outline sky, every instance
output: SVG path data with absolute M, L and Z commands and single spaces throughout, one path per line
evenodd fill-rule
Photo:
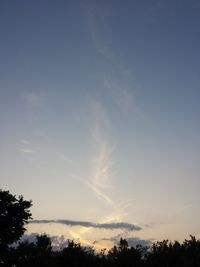
M 27 227 L 26 235 L 32 236 L 36 233 L 47 233 L 58 246 L 64 244 L 67 239 L 79 240 L 81 244 L 93 246 L 97 249 L 108 248 L 119 241 L 120 237 L 126 238 L 131 246 L 137 243 L 146 244 L 165 239 L 184 241 L 190 234 L 200 237 L 199 191 L 200 185 L 200 52 L 200 1 L 196 0 L 65 0 L 25 0 L 11 1 L 1 0 L 0 5 L 0 177 L 0 187 L 17 195 L 23 195 L 25 199 L 31 199 L 33 204 L 31 209 L 33 220 Z

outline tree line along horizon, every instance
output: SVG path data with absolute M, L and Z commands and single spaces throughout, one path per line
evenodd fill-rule
M 30 209 L 32 205 L 32 201 L 24 200 L 23 195 L 17 196 L 12 194 L 7 190 L 0 189 L 0 266 L 41 267 L 57 267 L 72 266 L 76 267 L 81 266 L 94 267 L 92 266 L 103 267 L 141 267 L 145 266 L 150 267 L 174 267 L 178 266 L 185 267 L 200 267 L 200 241 L 191 235 L 189 239 L 181 243 L 177 241 L 172 242 L 168 240 L 164 240 L 160 242 L 155 242 L 148 246 L 137 245 L 130 247 L 126 239 L 121 238 L 118 245 L 114 245 L 110 250 L 102 249 L 99 253 L 92 247 L 83 247 L 80 243 L 73 240 L 69 240 L 66 246 L 54 251 L 49 235 L 44 234 L 40 235 L 36 235 L 36 241 L 32 242 L 28 240 L 20 241 L 20 239 L 26 230 L 25 225 L 32 219 L 32 215 Z

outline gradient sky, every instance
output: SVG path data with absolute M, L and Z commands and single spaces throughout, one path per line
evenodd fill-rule
M 65 238 L 78 238 L 84 245 L 93 244 L 98 248 L 111 245 L 121 236 L 127 238 L 130 242 L 169 239 L 182 241 L 191 234 L 200 237 L 200 216 L 199 212 L 200 196 L 200 103 L 200 2 L 196 0 L 106 0 L 99 1 L 79 0 L 54 1 L 50 0 L 1 0 L 0 5 L 0 183 L 1 188 L 33 200 L 32 212 L 34 220 L 47 220 L 28 225 L 28 233 L 45 232 L 62 241 Z M 123 222 L 133 225 L 134 230 L 127 227 L 116 228 L 116 223 Z M 115 225 L 112 230 L 107 224 Z M 66 224 L 58 220 L 67 220 Z M 98 227 L 103 223 L 105 227 Z

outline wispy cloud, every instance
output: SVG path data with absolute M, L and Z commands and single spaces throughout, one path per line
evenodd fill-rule
M 25 139 L 23 139 L 19 142 L 24 145 L 29 145 L 30 143 L 31 142 Z
M 125 229 L 129 231 L 134 231 L 132 230 L 138 231 L 142 229 L 142 228 L 136 225 L 124 222 L 114 223 L 96 223 L 85 221 L 78 221 L 68 220 L 64 220 L 58 219 L 60 220 L 33 220 L 28 223 L 35 224 L 42 224 L 57 223 L 72 226 L 82 226 L 87 228 L 89 227 L 103 229 L 107 229 L 111 230 L 118 229 Z
M 94 185 L 87 181 L 85 183 L 90 187 L 97 196 L 99 198 L 105 201 L 107 204 L 113 208 L 116 208 L 114 201 L 108 196 L 100 190 Z
M 104 245 L 104 241 L 109 241 L 114 245 L 119 245 L 120 239 L 121 238 L 125 238 L 127 241 L 129 246 L 131 246 L 135 247 L 138 245 L 146 246 L 150 246 L 151 245 L 153 241 L 149 239 L 141 239 L 137 237 L 123 237 L 123 235 L 117 235 L 109 238 L 109 237 L 98 239 L 94 241 L 90 241 L 82 238 L 80 235 L 73 231 L 71 231 L 71 235 L 74 237 L 72 238 L 78 241 L 76 242 L 81 242 L 81 245 L 94 246 L 97 250 L 105 247 Z M 62 235 L 48 235 L 51 240 L 53 249 L 56 250 L 63 249 L 61 248 L 67 247 L 70 241 L 66 236 Z M 36 236 L 39 234 L 34 232 L 35 233 L 25 234 L 23 235 L 18 242 L 24 242 L 26 241 L 35 243 L 36 241 Z
M 107 89 L 109 92 L 115 104 L 124 115 L 136 113 L 140 118 L 144 119 L 145 118 L 144 113 L 139 107 L 137 101 L 136 102 L 136 97 L 138 90 L 137 86 L 133 86 L 131 81 L 130 83 L 129 78 L 124 74 L 120 74 L 123 78 L 122 80 L 118 77 L 114 79 L 110 76 L 111 77 L 107 76 L 104 80 L 104 84 Z
M 52 246 L 54 251 L 62 249 L 68 246 L 71 239 L 70 239 L 63 235 L 48 235 L 48 236 L 51 240 Z M 81 245 L 93 247 L 93 242 L 85 239 L 80 236 L 80 235 L 73 231 L 70 231 L 70 235 L 75 242 L 80 243 L 81 243 Z M 36 243 L 36 237 L 37 237 L 39 233 L 36 233 L 35 232 L 28 234 L 24 234 L 17 243 L 17 244 L 20 242 L 25 242 L 27 241 L 31 243 Z M 97 244 L 95 245 L 95 249 L 99 250 L 105 247 L 101 246 L 103 245 Z
M 56 151 L 55 154 L 58 158 L 66 163 L 72 165 L 70 164 L 74 164 L 73 160 L 71 159 L 63 153 Z
M 101 9 L 98 5 L 94 4 L 92 6 L 90 5 L 87 9 L 87 15 L 89 27 L 89 31 L 91 36 L 91 39 L 98 53 L 102 55 L 102 56 L 110 61 L 114 60 L 113 59 L 113 57 L 109 47 L 106 43 L 103 35 L 102 26 L 106 16 L 106 11 L 105 9 L 101 7 Z
M 97 198 L 103 201 L 107 204 L 113 209 L 117 208 L 116 207 L 115 203 L 114 202 L 110 197 L 97 187 L 91 182 L 86 178 L 76 174 L 77 173 L 73 173 L 72 172 L 71 177 L 76 179 L 88 186 L 95 194 Z
M 44 96 L 43 96 L 40 94 L 36 93 L 32 91 L 27 91 L 29 92 L 25 92 L 23 95 L 23 97 L 26 103 L 29 107 L 31 107 L 35 108 L 41 106 L 44 102 Z
M 105 86 L 111 93 L 114 101 L 119 108 L 124 114 L 128 114 L 128 112 L 132 111 L 139 115 L 140 117 L 144 118 L 144 114 L 142 110 L 137 106 L 135 99 L 136 86 L 136 82 L 133 78 L 133 72 L 128 65 L 128 67 L 123 66 L 118 57 L 114 52 L 113 47 L 115 47 L 115 44 L 111 45 L 109 41 L 109 37 L 106 30 L 109 26 L 109 19 L 110 13 L 115 11 L 111 7 L 106 9 L 106 6 L 100 6 L 95 2 L 90 4 L 87 9 L 88 27 L 92 42 L 96 50 L 101 56 L 107 60 L 107 65 L 106 70 L 108 70 L 107 74 L 113 77 L 112 79 L 105 78 Z
M 105 193 L 105 189 L 111 187 L 111 182 L 112 178 L 111 172 L 111 168 L 113 164 L 112 155 L 113 149 L 109 143 L 105 138 L 107 129 L 108 130 L 110 126 L 109 119 L 104 108 L 100 103 L 96 101 L 92 101 L 92 110 L 94 125 L 93 123 L 92 135 L 92 139 L 94 151 L 92 156 L 91 163 L 91 169 L 89 177 L 85 182 L 93 191 L 96 195 L 96 196 L 104 201 L 113 208 L 116 208 L 114 201 Z
M 41 129 L 35 129 L 33 132 L 34 135 L 38 137 L 43 141 L 45 141 L 45 143 L 51 143 L 52 141 L 52 140 L 48 134 L 44 131 Z
M 53 248 L 56 249 L 64 248 L 65 247 L 69 244 L 69 241 L 70 240 L 66 239 L 64 235 L 59 235 L 61 236 L 50 236 L 52 243 Z
M 19 144 L 20 148 L 19 147 L 19 152 L 24 154 L 29 155 L 35 154 L 36 150 L 35 152 L 35 148 L 34 150 L 33 147 L 30 141 L 25 139 L 21 139 L 23 140 L 20 140 Z
M 94 136 L 94 140 L 96 148 L 97 153 L 94 157 L 93 161 L 92 182 L 95 187 L 103 188 L 108 187 L 111 179 L 111 175 L 110 171 L 113 164 L 111 159 L 112 151 L 111 149 L 98 131 Z
M 69 242 L 69 240 L 63 235 L 48 235 L 48 236 L 51 240 L 53 249 L 58 250 L 56 249 L 61 249 L 65 247 L 67 247 L 67 246 Z M 35 243 L 36 241 L 36 237 L 37 237 L 39 233 L 37 233 L 33 232 L 35 233 L 25 234 L 23 235 L 17 243 L 21 242 L 25 242 L 27 241 L 31 243 Z
M 101 6 L 100 6 L 96 3 L 93 2 L 92 4 L 88 6 L 86 10 L 88 21 L 88 28 L 91 38 L 91 40 L 97 52 L 109 63 L 112 68 L 120 72 L 127 73 L 128 70 L 122 67 L 119 63 L 114 53 L 111 44 L 110 46 L 109 38 L 107 34 L 107 30 L 109 26 L 109 18 L 112 11 L 112 9 Z
M 35 152 L 35 151 L 31 149 L 21 148 L 20 151 L 21 153 L 28 154 L 34 154 Z
M 125 88 L 125 86 L 123 85 L 119 85 L 119 82 L 113 81 L 113 79 L 109 78 L 111 79 L 106 78 L 104 81 L 104 83 L 107 89 L 109 90 L 114 101 L 123 113 L 127 113 L 129 111 L 133 104 L 133 98 L 134 100 L 133 93 L 130 89 Z
M 127 231 L 138 230 L 142 229 L 135 224 L 120 223 L 123 221 L 124 209 L 126 209 L 127 203 L 118 203 L 111 197 L 109 193 L 112 187 L 112 170 L 114 163 L 113 155 L 114 149 L 113 140 L 112 143 L 109 139 L 109 132 L 111 125 L 110 121 L 105 108 L 99 101 L 92 100 L 91 105 L 91 113 L 93 117 L 92 122 L 92 132 L 91 132 L 93 148 L 93 152 L 91 158 L 91 168 L 90 173 L 88 177 L 83 177 L 79 175 L 73 174 L 73 177 L 85 183 L 95 194 L 97 198 L 104 202 L 107 206 L 111 208 L 111 212 L 101 218 L 97 224 L 88 224 L 88 227 L 83 227 L 75 232 L 75 231 L 69 232 L 74 238 L 78 238 L 83 241 L 87 241 L 85 237 L 87 236 L 88 232 L 91 232 L 94 227 L 98 228 L 109 229 L 123 229 Z M 88 241 L 90 244 L 92 243 Z
M 128 231 L 136 230 L 138 231 L 143 229 L 135 224 L 123 223 L 126 208 L 129 206 L 131 201 L 116 201 L 111 195 L 111 188 L 113 192 L 113 176 L 114 156 L 113 154 L 115 150 L 114 141 L 109 138 L 109 134 L 111 129 L 111 124 L 107 112 L 102 103 L 92 99 L 91 102 L 91 112 L 92 116 L 91 123 L 91 139 L 92 143 L 91 164 L 90 170 L 88 176 L 83 176 L 74 172 L 70 175 L 74 178 L 77 179 L 86 185 L 92 190 L 95 195 L 100 201 L 104 202 L 106 206 L 112 210 L 108 213 L 110 214 L 106 214 L 101 218 L 99 219 L 98 223 L 84 222 L 80 224 L 81 228 L 74 231 L 70 231 L 70 235 L 81 240 L 87 244 L 92 242 L 87 239 L 88 234 L 92 232 L 94 228 L 107 229 L 124 230 Z

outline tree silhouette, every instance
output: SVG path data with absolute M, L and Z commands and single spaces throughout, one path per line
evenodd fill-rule
M 129 245 L 126 239 L 121 238 L 119 244 L 112 247 L 107 253 L 105 249 L 98 253 L 91 247 L 83 247 L 80 243 L 73 240 L 68 240 L 67 246 L 58 250 L 53 250 L 50 237 L 45 234 L 37 235 L 35 242 L 31 242 L 27 241 L 19 242 L 13 246 L 9 246 L 14 242 L 18 240 L 25 231 L 24 225 L 31 217 L 29 209 L 31 206 L 31 201 L 25 201 L 22 196 L 17 197 L 6 191 L 0 190 L 0 266 L 8 267 L 12 266 L 29 267 L 88 267 L 181 267 L 200 267 L 200 240 L 197 240 L 194 236 L 190 236 L 190 240 L 185 240 L 182 244 L 177 241 L 173 242 L 166 240 L 160 241 L 153 244 L 149 247 L 138 245 L 135 247 Z
M 32 206 L 31 201 L 27 201 L 23 199 L 23 196 L 19 196 L 18 198 L 14 195 L 13 195 L 8 191 L 6 191 L 0 190 L 0 260 L 3 260 L 3 256 L 6 252 L 8 248 L 8 244 L 9 245 L 18 240 L 23 234 L 26 229 L 24 228 L 24 224 L 28 222 L 29 219 L 31 219 L 31 214 L 29 208 Z
M 95 257 L 94 251 L 93 249 L 89 247 L 85 248 L 81 246 L 81 244 L 76 242 L 73 240 L 69 240 L 68 242 L 68 246 L 62 250 L 61 254 L 59 258 L 59 265 L 57 266 L 66 266 L 66 262 L 68 265 L 69 266 L 75 266 L 73 267 L 80 266 L 85 267 L 96 266 L 95 263 L 96 260 L 97 262 L 97 254 Z
M 178 266 L 185 267 L 196 267 L 200 266 L 200 240 L 196 240 L 195 236 L 190 236 L 190 240 L 185 240 L 181 245 L 177 240 L 173 243 L 168 241 L 169 240 L 164 240 L 160 242 L 154 243 L 151 248 L 151 250 L 148 254 L 146 258 L 146 266 L 151 267 L 161 266 L 165 267 L 174 267 Z
M 132 247 L 129 247 L 127 240 L 121 238 L 118 246 L 115 246 L 109 250 L 108 255 L 108 261 L 110 262 L 110 266 L 116 266 L 120 267 L 123 266 L 130 267 L 132 266 L 137 267 L 142 266 L 142 261 L 141 257 L 142 255 L 142 251 L 140 247 L 136 248 Z
M 17 266 L 24 267 L 66 267 L 64 266 L 73 267 L 141 267 L 199 267 L 200 259 L 200 240 L 196 240 L 192 235 L 190 240 L 185 240 L 181 245 L 178 241 L 172 242 L 165 240 L 155 243 L 149 248 L 139 245 L 135 247 L 129 246 L 125 239 L 121 239 L 118 246 L 114 246 L 106 254 L 104 250 L 99 253 L 96 252 L 91 248 L 81 246 L 81 244 L 74 241 L 68 241 L 68 245 L 62 249 L 55 251 L 51 248 L 51 243 L 49 237 L 44 234 L 42 235 L 36 236 L 36 242 L 29 242 L 27 241 L 19 242 L 18 246 L 10 248 L 6 267 L 7 266 L 11 267 L 14 262 Z
M 41 234 L 43 235 L 37 235 L 36 238 L 36 245 L 35 243 L 36 252 L 37 266 L 49 266 L 49 260 L 50 262 L 52 248 L 51 243 L 51 239 L 45 234 Z

